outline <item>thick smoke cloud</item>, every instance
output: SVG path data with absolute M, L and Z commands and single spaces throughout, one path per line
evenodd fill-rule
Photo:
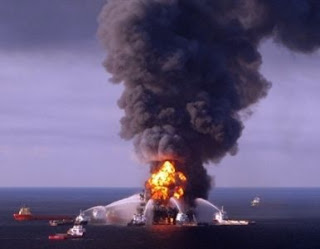
M 316 0 L 284 0 L 280 1 L 276 0 L 261 0 L 268 14 L 268 19 L 264 22 L 273 28 L 272 32 L 276 40 L 282 43 L 290 49 L 297 51 L 308 53 L 309 52 L 313 52 L 319 48 L 320 42 L 320 1 Z
M 320 2 L 315 0 L 141 0 L 109 0 L 100 14 L 98 35 L 108 54 L 104 64 L 114 83 L 122 83 L 126 86 L 118 104 L 126 114 L 121 120 L 122 127 L 121 136 L 125 139 L 134 139 L 135 149 L 140 159 L 150 163 L 167 159 L 175 160 L 179 169 L 185 173 L 188 179 L 186 197 L 190 200 L 196 197 L 206 197 L 211 183 L 203 164 L 210 162 L 217 162 L 228 153 L 234 154 L 237 150 L 237 142 L 244 127 L 239 113 L 266 96 L 271 84 L 260 74 L 259 69 L 262 62 L 258 47 L 262 39 L 272 37 L 280 43 L 295 51 L 312 52 L 318 48 L 320 41 Z

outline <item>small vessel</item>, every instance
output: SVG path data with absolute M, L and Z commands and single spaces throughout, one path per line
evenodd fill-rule
M 222 210 L 220 210 L 214 214 L 214 216 L 213 220 L 214 224 L 220 224 L 227 220 L 228 219 L 226 211 L 225 212 L 223 205 L 221 209 Z
M 251 206 L 254 207 L 259 206 L 260 205 L 260 201 L 261 201 L 260 197 L 256 196 L 251 202 Z
M 22 207 L 21 207 L 18 213 L 14 213 L 13 215 L 15 220 L 20 221 L 28 220 L 32 220 L 33 218 L 31 211 L 29 207 L 24 206 Z
M 142 214 L 134 214 L 132 219 L 128 224 L 128 226 L 142 226 L 146 224 L 146 217 Z
M 66 225 L 70 225 L 74 224 L 74 220 L 72 219 L 64 219 L 60 220 L 49 220 L 49 225 L 52 226 L 57 226 Z
M 81 238 L 85 235 L 86 229 L 81 225 L 75 225 L 67 231 L 67 234 L 68 238 Z
M 228 219 L 226 211 L 225 212 L 222 206 L 222 209 L 215 213 L 213 220 L 213 224 L 216 225 L 247 225 L 252 224 L 254 223 L 247 220 L 234 220 Z
M 188 216 L 188 214 L 180 212 L 178 212 L 176 216 L 175 221 L 177 225 L 188 226 L 196 226 L 197 224 L 196 219 L 194 214 L 192 214 Z
M 180 225 L 181 225 L 187 222 L 188 221 L 188 217 L 185 213 L 179 212 L 176 216 L 176 223 Z
M 80 214 L 76 217 L 74 223 L 78 225 L 87 225 L 89 221 L 90 218 L 84 214 L 84 212 L 80 210 Z
M 180 212 L 178 212 L 176 216 L 176 220 L 175 221 L 177 225 L 186 225 L 190 223 L 187 214 Z
M 73 219 L 73 217 L 65 215 L 33 215 L 31 212 L 31 211 L 30 207 L 24 206 L 22 207 L 21 207 L 18 213 L 14 213 L 13 216 L 15 220 L 19 221 L 23 221 L 42 220 L 58 220 L 69 219 Z
M 52 235 L 49 235 L 48 238 L 50 240 L 64 240 L 68 238 L 68 235 L 66 234 L 56 234 Z

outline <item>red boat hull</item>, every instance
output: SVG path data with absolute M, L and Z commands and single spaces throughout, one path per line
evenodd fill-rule
M 14 219 L 18 221 L 23 221 L 40 220 L 59 220 L 68 219 L 72 219 L 74 218 L 70 216 L 54 215 L 37 215 L 23 214 L 19 214 L 15 213 L 17 214 L 13 214 Z
M 33 216 L 31 215 L 15 214 L 13 214 L 15 220 L 19 221 L 23 221 L 32 220 L 33 218 Z
M 49 235 L 48 239 L 49 238 L 51 240 L 63 240 L 67 239 L 68 236 L 65 234 L 56 234 L 54 235 Z

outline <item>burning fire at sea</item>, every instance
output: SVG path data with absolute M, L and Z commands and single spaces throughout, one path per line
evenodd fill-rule
M 244 113 L 251 113 L 251 107 L 267 95 L 272 83 L 261 74 L 262 57 L 259 50 L 264 41 L 271 39 L 295 52 L 310 53 L 320 49 L 320 29 L 320 3 L 315 0 L 289 0 L 285 1 L 267 0 L 244 0 L 240 1 L 226 0 L 134 0 L 128 1 L 108 0 L 98 19 L 99 25 L 98 36 L 102 44 L 108 51 L 104 66 L 111 76 L 110 82 L 124 85 L 124 90 L 118 102 L 119 107 L 125 111 L 121 121 L 121 137 L 127 140 L 134 139 L 135 151 L 138 159 L 152 167 L 154 160 L 161 158 L 184 161 L 184 175 L 175 171 L 170 162 L 165 162 L 158 172 L 154 172 L 146 184 L 152 199 L 165 201 L 172 196 L 181 197 L 190 204 L 197 198 L 208 198 L 210 187 L 214 185 L 213 179 L 207 173 L 206 164 L 220 162 L 225 155 L 235 155 L 238 150 L 238 141 L 244 130 Z
M 150 194 L 150 198 L 154 200 L 163 201 L 167 201 L 170 197 L 174 197 L 178 199 L 182 197 L 184 194 L 185 185 L 187 180 L 186 176 L 181 172 L 175 170 L 174 164 L 169 161 L 165 161 L 156 172 L 152 173 L 151 177 L 147 181 L 145 185 Z

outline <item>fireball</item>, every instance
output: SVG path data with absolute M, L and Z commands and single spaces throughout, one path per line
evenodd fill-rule
M 153 173 L 146 183 L 146 188 L 150 191 L 151 199 L 163 201 L 167 200 L 171 197 L 180 198 L 184 195 L 184 189 L 187 179 L 182 172 L 177 172 L 173 164 L 169 161 L 165 161 L 158 170 L 158 171 Z

